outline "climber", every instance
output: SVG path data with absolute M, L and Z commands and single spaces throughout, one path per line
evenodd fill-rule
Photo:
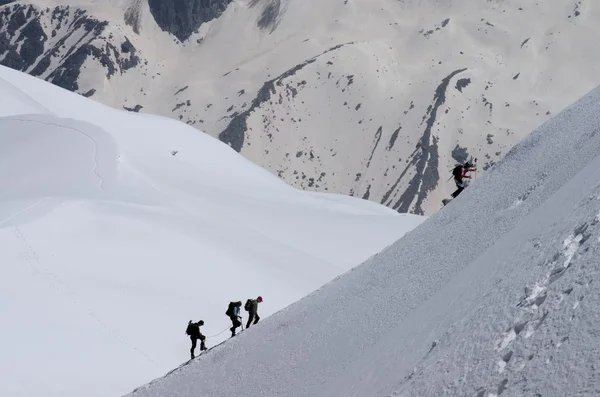
M 194 323 L 190 320 L 187 325 L 186 334 L 190 336 L 192 344 L 190 351 L 191 355 L 191 359 L 195 359 L 195 353 L 194 353 L 197 343 L 198 338 L 201 340 L 200 349 L 202 351 L 207 350 L 205 345 L 205 341 L 206 337 L 200 332 L 200 326 L 204 326 L 204 321 L 200 320 L 196 323 Z
M 451 194 L 452 198 L 456 198 L 464 189 L 468 185 L 464 179 L 472 179 L 468 174 L 470 172 L 476 171 L 476 167 L 468 160 L 464 165 L 458 164 L 453 168 L 452 173 L 457 189 L 454 193 Z
M 230 330 L 232 333 L 232 337 L 236 335 L 236 329 L 242 325 L 241 321 L 240 310 L 242 304 L 241 300 L 237 302 L 230 302 L 227 310 L 225 314 L 230 318 L 232 322 L 232 326 Z
M 257 312 L 258 310 L 258 304 L 263 302 L 262 296 L 258 296 L 257 299 L 248 299 L 245 304 L 244 309 L 249 312 L 249 317 L 245 328 L 249 328 L 252 324 L 257 324 L 257 323 L 260 319 L 260 318 Z

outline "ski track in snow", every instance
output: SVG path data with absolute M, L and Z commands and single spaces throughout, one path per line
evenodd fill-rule
M 42 199 L 41 199 L 33 204 L 17 211 L 7 216 L 7 217 L 0 221 L 0 227 L 1 227 L 10 221 L 27 212 L 33 209 L 39 205 L 42 204 L 47 201 L 51 199 L 47 197 Z
M 85 137 L 92 143 L 93 147 L 93 156 L 94 164 L 92 170 L 93 174 L 99 179 L 99 188 L 104 191 L 104 177 L 99 174 L 97 170 L 98 168 L 97 147 L 97 143 L 92 136 L 78 129 L 71 127 L 66 126 L 62 124 L 47 122 L 31 119 L 25 119 L 11 118 L 11 120 L 26 123 L 33 123 L 50 126 L 58 127 L 78 133 Z

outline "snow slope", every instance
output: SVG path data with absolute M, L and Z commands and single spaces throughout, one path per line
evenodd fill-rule
M 487 169 L 530 131 L 597 85 L 600 56 L 596 42 L 600 6 L 591 0 L 488 1 L 330 0 L 213 0 L 209 2 L 162 0 L 113 0 L 107 3 L 87 0 L 32 0 L 11 2 L 0 9 L 0 63 L 30 73 L 114 107 L 159 114 L 186 122 L 229 144 L 247 158 L 296 187 L 312 191 L 342 193 L 382 203 L 401 212 L 433 214 L 455 186 L 447 181 L 451 165 L 472 155 L 478 157 L 481 169 Z
M 450 204 L 386 250 L 260 324 L 178 370 L 129 394 L 133 397 L 190 396 L 357 396 L 435 396 L 520 397 L 597 396 L 600 389 L 598 314 L 600 294 L 596 284 L 600 269 L 597 258 L 600 252 L 600 87 L 534 131 L 512 150 L 493 169 Z
M 263 318 L 299 299 L 389 245 L 424 220 L 420 216 L 402 215 L 378 204 L 349 197 L 298 191 L 256 166 L 219 141 L 185 124 L 158 116 L 138 115 L 107 107 L 17 71 L 0 66 L 0 260 L 3 276 L 0 280 L 0 315 L 4 324 L 0 347 L 1 396 L 118 396 L 188 360 L 190 343 L 184 332 L 188 320 L 204 319 L 209 348 L 228 337 L 229 319 L 223 315 L 229 301 L 264 295 L 260 313 Z

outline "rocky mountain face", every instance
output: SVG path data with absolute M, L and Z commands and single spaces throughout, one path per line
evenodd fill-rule
M 0 63 L 5 66 L 37 76 L 71 91 L 79 91 L 79 80 L 84 63 L 89 59 L 93 59 L 97 65 L 95 73 L 101 72 L 108 79 L 117 73 L 121 74 L 139 65 L 141 61 L 136 49 L 126 37 L 117 37 L 109 30 L 109 21 L 96 19 L 83 9 L 67 6 L 59 6 L 52 8 L 40 8 L 30 4 L 16 4 L 0 9 Z M 95 89 L 81 93 L 91 97 Z
M 590 1 L 560 0 L 561 7 L 543 1 L 525 6 L 516 1 L 474 3 L 470 0 L 457 0 L 447 4 L 385 0 L 360 1 L 284 0 L 116 0 L 102 7 L 89 0 L 66 0 L 60 4 L 38 0 L 2 2 L 0 8 L 0 64 L 21 70 L 114 107 L 172 117 L 208 133 L 293 186 L 307 190 L 346 194 L 381 203 L 402 212 L 430 214 L 440 209 L 440 201 L 454 190 L 449 171 L 454 164 L 473 156 L 479 158 L 478 178 L 526 134 L 597 85 L 600 57 L 593 38 L 600 28 L 593 22 L 600 14 Z
M 233 0 L 148 0 L 148 4 L 150 11 L 156 22 L 161 29 L 172 34 L 182 42 L 186 40 L 195 32 L 199 29 L 202 24 L 219 17 Z

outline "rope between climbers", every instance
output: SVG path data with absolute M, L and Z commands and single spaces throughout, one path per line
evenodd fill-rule
M 229 327 L 225 329 L 219 333 L 211 336 L 207 336 L 206 339 L 210 339 L 218 336 L 231 329 Z

